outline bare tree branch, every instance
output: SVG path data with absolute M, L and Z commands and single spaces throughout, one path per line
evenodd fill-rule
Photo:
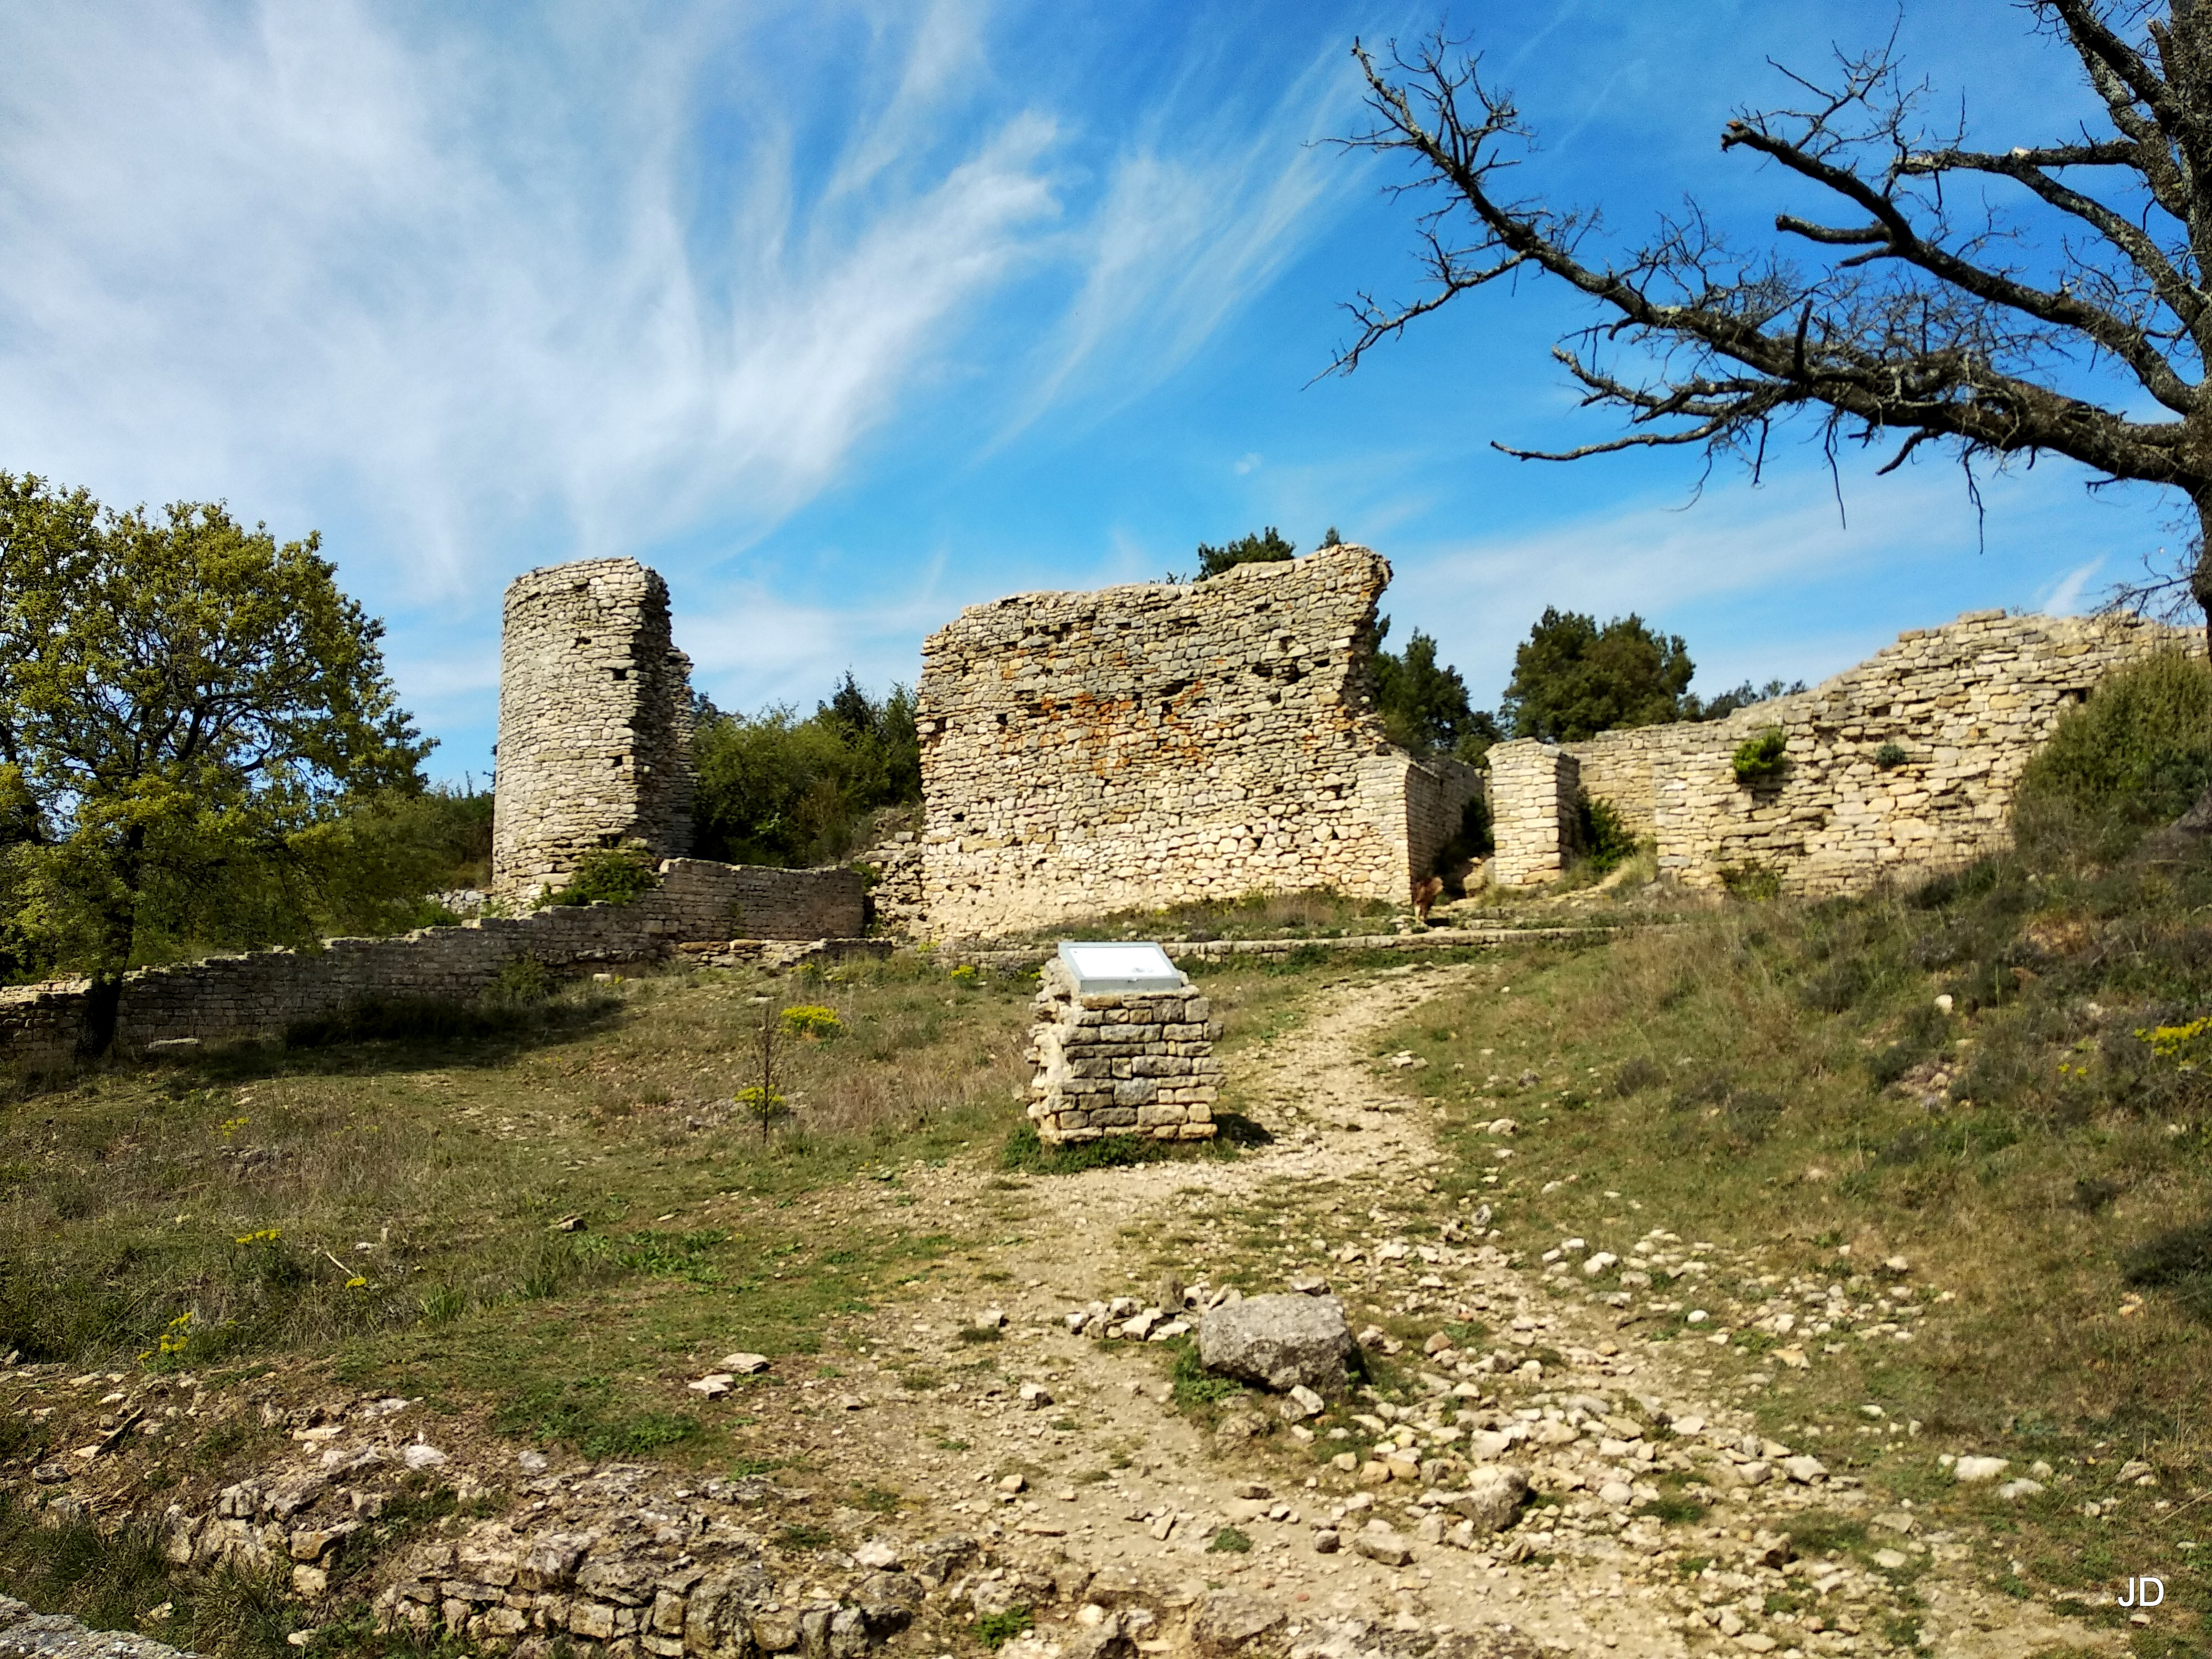
M 1893 40 L 1819 76 L 1784 70 L 1803 107 L 1741 112 L 1723 131 L 1723 149 L 1759 155 L 1834 199 L 1836 214 L 1778 213 L 1775 232 L 1817 261 L 1802 270 L 1773 249 L 1739 252 L 1692 203 L 1639 246 L 1613 249 L 1595 213 L 1560 209 L 1520 184 L 1534 137 L 1510 94 L 1483 81 L 1479 58 L 1440 36 L 1376 53 L 1355 44 L 1372 123 L 1339 143 L 1410 163 L 1392 190 L 1417 198 L 1423 292 L 1397 305 L 1364 293 L 1349 308 L 1358 331 L 1331 363 L 1341 374 L 1461 293 L 1528 271 L 1558 279 L 1585 296 L 1600 315 L 1554 350 L 1593 405 L 1620 411 L 1626 431 L 1556 451 L 1496 444 L 1522 459 L 1571 460 L 1632 448 L 1689 446 L 1760 466 L 1772 422 L 1798 411 L 1816 418 L 1832 465 L 1839 441 L 1897 446 L 1878 473 L 1893 472 L 1932 441 L 1955 452 L 1978 505 L 1978 459 L 2060 454 L 2089 469 L 2094 482 L 2142 482 L 2182 491 L 2199 526 L 2184 582 L 2212 614 L 2212 564 L 2203 555 L 2212 513 L 2212 0 L 2031 0 L 2030 9 L 2074 57 L 2112 130 L 2058 135 L 2007 149 L 1969 144 L 1965 131 L 1929 132 L 1918 112 L 1929 92 L 1904 82 Z M 2104 364 L 2123 370 L 2154 408 L 2098 400 L 2087 377 Z

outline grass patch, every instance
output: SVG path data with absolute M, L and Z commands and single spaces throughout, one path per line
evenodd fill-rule
M 1249 1536 L 1234 1526 L 1224 1525 L 1216 1531 L 1207 1546 L 1208 1552 L 1242 1554 L 1249 1553 L 1253 1547 L 1253 1541 Z
M 1066 1175 L 1106 1168 L 1127 1167 L 1159 1163 L 1233 1158 L 1245 1148 L 1270 1143 L 1273 1137 L 1263 1126 L 1240 1113 L 1216 1113 L 1216 1136 L 1200 1141 L 1166 1140 L 1133 1134 L 1111 1136 L 1049 1148 L 1043 1145 L 1033 1122 L 1024 1121 L 1010 1132 L 1000 1152 L 1000 1166 L 1007 1170 L 1037 1175 Z
M 994 1650 L 1034 1627 L 1035 1619 L 1031 1609 L 1025 1606 L 1015 1606 L 999 1613 L 983 1615 L 975 1621 L 972 1628 L 978 1642 L 986 1648 Z
M 1237 1380 L 1207 1372 L 1201 1364 L 1196 1345 L 1185 1336 L 1169 1340 L 1174 1353 L 1170 1374 L 1173 1403 L 1182 1411 L 1206 1411 L 1244 1392 L 1244 1385 Z
M 228 1659 L 280 1659 L 289 1651 L 285 1638 L 303 1621 L 302 1611 L 290 1595 L 289 1573 L 281 1566 L 258 1576 L 228 1566 L 196 1572 L 173 1567 L 166 1559 L 162 1540 L 151 1526 L 132 1523 L 105 1529 L 81 1516 L 54 1522 L 11 1493 L 0 1492 L 0 1559 L 8 1563 L 7 1589 L 41 1611 L 72 1613 L 96 1631 L 137 1631 L 175 1645 L 221 1653 Z M 169 1609 L 164 1618 L 149 1616 L 161 1607 Z

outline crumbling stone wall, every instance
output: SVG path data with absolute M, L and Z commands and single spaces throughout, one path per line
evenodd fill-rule
M 118 1042 L 128 1050 L 180 1039 L 219 1040 L 278 1034 L 295 1021 L 332 1015 L 374 998 L 435 1000 L 466 1004 L 490 988 L 507 963 L 526 956 L 550 968 L 653 959 L 684 942 L 737 939 L 853 939 L 863 929 L 863 884 L 857 872 L 847 870 L 789 871 L 673 859 L 661 865 L 662 884 L 630 905 L 554 906 L 519 918 L 488 918 L 392 938 L 329 939 L 320 951 L 266 951 L 132 972 L 126 979 L 118 1016 Z M 89 982 L 74 981 L 0 990 L 0 1061 L 33 1067 L 60 1065 L 74 1054 L 82 1026 Z
M 1091 592 L 1022 594 L 969 609 L 925 642 L 919 704 L 924 781 L 923 886 L 933 931 L 949 937 L 986 935 L 1121 908 L 1278 891 L 1331 889 L 1358 897 L 1402 900 L 1431 863 L 1477 779 L 1467 768 L 1424 767 L 1388 743 L 1372 708 L 1371 668 L 1376 605 L 1390 569 L 1371 550 L 1340 545 L 1290 562 L 1246 565 L 1194 585 L 1131 585 Z
M 690 660 L 672 647 L 667 590 L 662 578 L 632 559 L 587 560 L 532 570 L 508 586 L 504 605 L 492 878 L 495 894 L 526 899 L 562 882 L 584 852 L 635 842 L 659 858 L 690 853 Z
M 1740 709 L 1723 721 L 1638 728 L 1564 746 L 1588 795 L 1610 802 L 1638 836 L 1656 842 L 1661 872 L 1694 887 L 1717 887 L 1735 872 L 1771 874 L 1785 891 L 1820 894 L 1861 890 L 1887 875 L 1960 863 L 2003 842 L 2020 773 L 2067 708 L 2085 700 L 2105 673 L 2158 649 L 2203 650 L 2201 638 L 2132 617 L 2052 618 L 1969 612 L 1946 627 L 1908 631 L 1873 658 L 1809 690 Z M 1523 759 L 1542 745 L 1516 742 L 1491 751 L 1500 884 L 1547 880 L 1558 869 L 1541 769 Z M 1753 787 L 1737 781 L 1731 761 L 1736 747 L 1770 727 L 1785 733 L 1787 764 L 1772 781 Z M 1901 763 L 1883 764 L 1885 745 L 1902 752 Z
M 1036 1068 L 1027 1112 L 1047 1146 L 1133 1134 L 1160 1139 L 1202 1139 L 1216 1134 L 1212 1112 L 1223 1070 L 1213 1054 L 1210 1003 L 1185 977 L 1176 990 L 1081 994 L 1065 964 L 1056 956 L 1043 965 L 1028 1059 Z

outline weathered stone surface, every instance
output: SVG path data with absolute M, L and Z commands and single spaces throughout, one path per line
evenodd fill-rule
M 1259 1383 L 1281 1393 L 1300 1386 L 1318 1391 L 1343 1386 L 1346 1363 L 1354 1348 L 1341 1302 L 1335 1297 L 1283 1294 L 1249 1297 L 1218 1307 L 1206 1315 L 1200 1328 L 1200 1357 L 1206 1370 Z
M 1724 720 L 1622 729 L 1556 749 L 1532 739 L 1498 745 L 1488 753 L 1497 849 L 1492 876 L 1500 885 L 1539 884 L 1558 875 L 1574 787 L 1612 806 L 1635 836 L 1656 841 L 1660 870 L 1690 885 L 1713 889 L 1736 872 L 1765 872 L 1786 891 L 1814 894 L 1861 890 L 1884 877 L 1961 863 L 2003 842 L 2020 773 L 2067 708 L 2083 700 L 2106 672 L 2160 650 L 2203 651 L 2203 638 L 2134 618 L 2013 617 L 1995 611 L 1968 613 L 1944 628 L 1909 631 L 1874 657 L 1811 690 L 1742 708 Z M 1772 779 L 1750 787 L 1736 779 L 1731 759 L 1739 744 L 1772 727 L 1784 733 L 1787 761 Z
M 1291 562 L 1244 565 L 1204 582 L 1018 595 L 969 609 L 925 641 L 919 698 L 926 819 L 921 838 L 922 881 L 933 931 L 943 936 L 991 934 L 1074 916 L 1267 890 L 1329 890 L 1404 902 L 1480 788 L 1480 774 L 1449 760 L 1422 764 L 1389 745 L 1370 704 L 1376 604 L 1390 571 L 1369 549 L 1340 545 Z
M 1242 1591 L 1222 1589 L 1209 1592 L 1200 1599 L 1193 1613 L 1190 1631 L 1192 1644 L 1200 1655 L 1222 1656 L 1237 1652 L 1281 1629 L 1286 1621 L 1286 1609 L 1273 1598 Z
M 1413 1559 L 1413 1552 L 1408 1540 L 1384 1521 L 1376 1520 L 1369 1522 L 1352 1540 L 1353 1551 L 1385 1566 L 1397 1567 L 1410 1564 Z
M 1512 1524 L 1530 1492 L 1526 1472 L 1512 1465 L 1492 1465 L 1476 1469 L 1470 1477 L 1465 1489 L 1448 1499 L 1449 1508 L 1470 1522 L 1480 1534 L 1494 1533 Z
M 24 1602 L 0 1595 L 0 1652 L 11 1659 L 194 1659 L 191 1656 L 150 1638 L 129 1632 L 94 1632 L 72 1617 L 40 1614 Z
M 1222 1070 L 1212 1054 L 1210 1004 L 1185 978 L 1170 991 L 1081 995 L 1065 966 L 1055 956 L 1041 970 L 1028 1057 L 1036 1067 L 1027 1109 L 1042 1139 L 1051 1146 L 1133 1133 L 1159 1139 L 1198 1139 L 1213 1137 L 1212 1109 Z M 1130 1326 L 1126 1334 L 1142 1339 L 1162 1313 L 1157 1309 L 1139 1316 L 1145 1328 Z M 1172 1045 L 1149 1035 L 1166 1029 L 1198 1034 Z
M 532 570 L 509 585 L 504 605 L 492 889 L 500 896 L 526 898 L 562 882 L 584 853 L 608 846 L 635 843 L 658 858 L 690 853 L 690 661 L 672 647 L 666 583 L 633 559 L 612 558 L 577 562 Z

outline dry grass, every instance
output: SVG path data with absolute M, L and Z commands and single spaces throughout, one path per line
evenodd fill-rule
M 914 963 L 873 965 L 793 981 L 720 973 L 636 981 L 556 1004 L 532 1027 L 478 1035 L 240 1050 L 195 1065 L 100 1070 L 62 1087 L 20 1093 L 0 1121 L 0 1349 L 88 1366 L 135 1364 L 167 1334 L 190 1362 L 332 1346 L 520 1298 L 537 1300 L 637 1274 L 578 1242 L 650 1227 L 656 1215 L 695 1214 L 720 1193 L 775 1198 L 833 1179 L 866 1160 L 942 1152 L 1014 1115 L 1026 1014 L 1022 987 L 952 984 L 939 971 Z M 761 997 L 836 1006 L 842 1029 L 826 1038 L 779 1037 L 773 1078 L 794 1114 L 764 1135 L 731 1108 L 733 1094 L 758 1080 Z M 548 1232 L 549 1223 L 579 1216 L 581 1233 Z

